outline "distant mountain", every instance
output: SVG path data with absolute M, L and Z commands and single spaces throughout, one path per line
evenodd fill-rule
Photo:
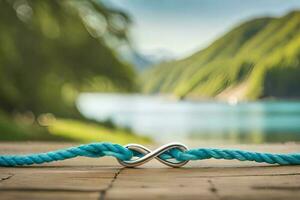
M 144 56 L 149 60 L 153 63 L 151 64 L 157 64 L 161 63 L 168 62 L 172 61 L 176 59 L 176 57 L 173 53 L 168 50 L 164 49 L 157 49 L 151 52 L 152 53 L 144 54 Z
M 151 65 L 156 64 L 153 60 L 151 60 L 146 56 L 136 52 L 133 52 L 132 55 L 131 61 L 136 69 L 139 71 L 144 71 L 144 70 L 149 68 Z
M 128 46 L 124 46 L 124 47 L 119 49 L 118 53 L 120 54 L 121 58 L 135 67 L 135 68 L 138 72 L 142 72 L 150 68 L 155 65 L 165 62 L 170 61 L 174 59 L 174 57 L 169 51 L 165 50 L 158 50 L 154 51 L 150 54 L 146 54 L 138 52 L 137 50 L 133 49 Z
M 206 48 L 184 59 L 176 61 L 160 64 L 150 69 L 142 75 L 143 91 L 149 93 L 171 93 L 181 98 L 207 98 L 214 97 L 222 99 L 232 99 L 241 100 L 271 97 L 284 98 L 293 98 L 300 97 L 300 11 L 295 11 L 279 18 L 273 18 L 269 17 L 256 19 L 249 21 L 238 26 L 214 42 Z
M 118 53 L 123 60 L 131 65 L 139 72 L 143 71 L 155 63 L 153 62 L 145 56 L 141 54 L 135 50 L 133 49 L 128 48 L 130 47 L 126 47 L 122 49 L 118 52 Z

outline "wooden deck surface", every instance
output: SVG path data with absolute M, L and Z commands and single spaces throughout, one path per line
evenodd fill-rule
M 103 158 L 99 159 L 85 158 L 78 158 L 49 164 L 12 168 L 8 168 L 0 167 L 0 200 L 13 199 L 37 199 L 41 200 L 48 199 L 73 199 L 97 200 L 106 199 L 216 199 L 226 199 L 230 200 L 241 199 L 300 199 L 300 166 L 278 166 L 248 162 L 216 160 L 193 161 L 183 168 L 173 169 L 154 161 L 142 167 L 135 169 L 122 168 L 113 158 Z M 37 152 L 44 152 L 74 145 L 75 144 L 35 143 L 0 143 L 0 154 L 13 154 Z M 236 148 L 248 150 L 275 152 L 300 152 L 300 144 L 289 143 L 291 144 L 261 145 L 233 145 L 223 146 L 217 145 L 209 147 Z M 206 147 L 208 144 L 199 146 Z

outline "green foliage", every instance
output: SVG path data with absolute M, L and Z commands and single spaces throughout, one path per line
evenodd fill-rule
M 149 93 L 172 93 L 180 97 L 211 97 L 221 94 L 225 90 L 229 90 L 243 84 L 247 85 L 242 97 L 244 99 L 254 99 L 267 97 L 290 98 L 299 97 L 300 77 L 299 79 L 300 61 L 300 12 L 294 11 L 280 18 L 265 18 L 255 19 L 240 25 L 229 32 L 206 48 L 185 59 L 161 64 L 147 71 L 142 77 L 143 91 Z
M 119 45 L 127 44 L 127 31 L 130 21 L 126 14 L 116 10 L 110 10 L 96 0 L 79 1 L 75 0 L 0 0 L 0 140 L 73 140 L 82 141 L 85 135 L 75 137 L 68 131 L 64 131 L 65 134 L 57 134 L 40 125 L 37 119 L 44 113 L 51 113 L 58 117 L 81 119 L 77 122 L 84 124 L 85 119 L 80 115 L 75 106 L 75 100 L 79 92 L 91 92 L 95 91 L 110 92 L 114 91 L 123 92 L 135 91 L 135 73 L 131 67 L 119 61 L 118 57 L 113 49 Z M 104 130 L 117 132 L 110 122 Z M 109 140 L 111 133 L 104 137 Z M 113 139 L 118 141 L 118 134 Z M 123 134 L 127 133 L 124 129 Z M 89 127 L 85 125 L 80 127 Z M 63 125 L 60 127 L 68 127 Z
M 111 47 L 113 44 L 126 42 L 126 28 L 129 23 L 128 17 L 121 12 L 109 10 L 92 0 L 84 1 L 54 0 L 29 0 L 25 1 L 17 0 L 1 0 L 0 5 L 0 108 L 8 112 L 16 111 L 20 112 L 31 111 L 36 115 L 49 112 L 59 116 L 72 117 L 79 115 L 74 105 L 74 101 L 78 93 L 84 91 L 116 91 L 127 92 L 135 89 L 135 74 L 132 68 L 120 62 Z M 123 28 L 119 23 L 123 21 Z

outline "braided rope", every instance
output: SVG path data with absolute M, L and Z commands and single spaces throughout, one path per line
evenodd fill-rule
M 80 156 L 96 158 L 106 156 L 112 156 L 121 160 L 127 160 L 131 159 L 133 155 L 131 151 L 117 144 L 105 143 L 92 143 L 90 144 L 82 145 L 65 149 L 43 153 L 32 154 L 26 155 L 0 155 L 0 166 L 18 166 L 25 165 L 40 164 L 48 162 L 58 161 L 72 158 Z
M 0 166 L 4 166 L 9 167 L 26 165 L 39 164 L 48 162 L 59 161 L 72 158 L 79 156 L 97 158 L 107 156 L 111 156 L 123 161 L 131 160 L 134 157 L 142 157 L 145 155 L 136 151 L 130 150 L 120 145 L 104 142 L 106 143 L 92 143 L 64 149 L 43 153 L 23 155 L 0 155 Z M 175 159 L 178 161 L 197 160 L 201 160 L 213 158 L 220 159 L 246 161 L 264 162 L 264 163 L 284 165 L 300 165 L 300 153 L 280 154 L 264 153 L 227 149 L 200 148 L 183 151 L 177 148 L 175 148 L 161 153 L 159 157 L 164 160 Z

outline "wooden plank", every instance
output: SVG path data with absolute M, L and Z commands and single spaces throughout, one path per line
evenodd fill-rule
M 216 177 L 210 180 L 214 187 L 216 195 L 217 195 L 223 199 L 285 199 L 300 199 L 300 175 L 278 175 L 274 174 L 273 176 L 256 176 L 234 177 Z
M 29 200 L 64 200 L 68 199 L 77 200 L 95 200 L 99 199 L 99 193 L 93 192 L 81 192 L 73 191 L 69 192 L 65 191 L 51 191 L 53 192 L 47 191 L 0 191 L 0 195 L 1 199 L 6 200 L 20 200 L 20 199 L 24 200 L 28 199 Z
M 276 195 L 270 191 L 273 189 L 281 188 L 278 192 L 277 197 L 284 197 L 292 199 L 296 197 L 300 197 L 300 193 L 296 193 L 293 191 L 300 187 L 300 170 L 298 166 L 284 167 L 278 167 L 267 166 L 261 167 L 205 168 L 162 169 L 128 169 L 122 170 L 112 188 L 107 194 L 108 199 L 126 199 L 128 195 L 132 199 L 148 198 L 143 195 L 148 194 L 149 199 L 155 197 L 155 199 L 194 199 L 198 198 L 213 199 L 223 198 L 234 199 L 241 199 L 244 195 L 247 199 L 251 193 L 256 199 L 260 199 L 260 195 L 264 197 L 263 199 L 273 199 Z
M 262 163 L 216 160 L 212 159 L 210 160 L 198 161 L 190 163 L 187 167 L 176 169 L 165 168 L 159 162 L 153 162 L 144 168 L 136 169 L 125 169 L 121 171 L 113 185 L 112 189 L 107 192 L 106 199 L 136 199 L 284 199 L 295 199 L 300 198 L 300 194 L 293 191 L 300 186 L 297 178 L 300 174 L 300 166 L 275 166 Z M 232 148 L 261 151 L 274 152 L 296 152 L 300 150 L 299 145 L 291 144 L 289 145 L 249 145 L 233 146 Z M 285 184 L 290 184 L 290 189 L 284 187 Z M 275 193 L 270 190 L 280 188 Z M 219 145 L 225 149 L 231 147 Z M 296 177 L 291 179 L 290 177 Z
M 74 199 L 74 194 L 78 194 L 75 199 L 98 199 L 101 194 L 108 188 L 119 169 L 117 168 L 98 168 L 78 169 L 66 168 L 60 169 L 60 167 L 51 167 L 49 168 L 45 167 L 38 169 L 37 167 L 29 168 L 12 168 L 10 172 L 12 175 L 8 176 L 1 172 L 4 169 L 0 168 L 1 177 L 5 177 L 0 183 L 0 199 L 4 198 L 11 199 L 59 199 Z M 6 172 L 9 169 L 5 168 Z
M 0 190 L 11 189 L 13 188 L 16 189 L 20 188 L 21 190 L 25 188 L 37 188 L 41 190 L 45 190 L 47 189 L 51 190 L 55 190 L 92 191 L 99 191 L 103 190 L 108 186 L 115 175 L 117 171 L 116 169 L 106 170 L 99 169 L 97 170 L 77 171 L 79 170 L 64 170 L 64 171 L 52 169 L 50 170 L 37 170 L 34 168 L 28 168 L 28 171 L 16 171 L 12 177 L 8 179 L 4 183 L 0 185 Z
M 107 192 L 107 199 L 127 199 L 129 195 L 131 199 L 191 199 L 195 198 L 212 199 L 216 199 L 211 194 L 209 190 L 210 186 L 208 182 L 202 181 L 197 183 L 196 188 L 195 185 L 191 185 L 190 179 L 183 175 L 188 171 L 177 169 L 153 169 L 125 169 L 121 171 L 113 185 L 112 189 Z
M 88 158 L 78 158 L 65 161 L 25 167 L 7 168 L 0 168 L 0 199 L 103 199 L 217 199 L 300 199 L 300 166 L 279 166 L 250 162 L 231 161 L 219 160 L 208 160 L 192 162 L 183 168 L 175 169 L 163 166 L 158 162 L 154 161 L 142 167 L 135 169 L 121 168 L 119 164 L 114 159 L 108 158 L 94 159 Z M 42 152 L 75 145 L 73 144 L 51 143 L 0 143 L 0 154 L 14 154 L 36 152 Z M 237 148 L 251 150 L 274 152 L 293 152 L 300 151 L 300 144 L 279 144 L 277 145 L 217 145 L 209 147 Z M 206 147 L 208 144 L 199 146 Z
M 0 168 L 0 195 L 1 199 L 98 199 L 102 194 L 110 185 L 115 175 L 121 169 L 115 165 L 115 161 L 106 158 L 102 159 L 76 158 L 69 161 L 49 163 L 41 165 L 37 165 L 24 167 L 6 168 Z M 21 143 L 6 143 L 0 145 L 0 150 L 1 154 L 21 154 L 37 152 L 42 152 L 73 146 L 74 144 L 47 143 L 43 144 L 39 143 L 31 143 L 27 144 Z

